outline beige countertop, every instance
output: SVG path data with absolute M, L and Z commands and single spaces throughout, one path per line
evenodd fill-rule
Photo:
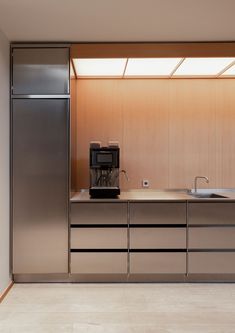
M 81 190 L 80 192 L 76 192 L 71 195 L 70 201 L 73 202 L 117 202 L 138 201 L 142 202 L 147 201 L 184 201 L 201 201 L 205 202 L 230 201 L 235 201 L 235 189 L 199 189 L 198 192 L 201 193 L 205 193 L 209 192 L 213 193 L 217 193 L 226 197 L 227 198 L 196 198 L 190 195 L 187 189 L 177 190 L 153 190 L 147 189 L 141 190 L 142 189 L 138 190 L 121 191 L 121 194 L 116 198 L 100 198 L 98 199 L 90 198 L 89 191 L 87 190 Z

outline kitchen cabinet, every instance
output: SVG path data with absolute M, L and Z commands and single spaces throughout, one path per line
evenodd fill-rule
M 128 203 L 99 202 L 94 203 L 71 203 L 71 226 L 70 233 L 71 237 L 70 248 L 70 271 L 72 274 L 89 275 L 94 275 L 99 274 L 104 280 L 107 274 L 115 275 L 117 282 L 125 276 L 127 280 L 128 268 Z
M 152 275 L 154 281 L 154 275 L 165 274 L 177 274 L 186 275 L 186 203 L 176 202 L 136 202 L 130 204 L 130 209 L 129 254 L 130 280 L 133 276 L 137 280 L 141 281 L 143 275 Z
M 17 275 L 44 274 L 68 274 L 69 203 L 69 132 L 70 114 L 69 77 L 69 47 L 25 47 L 13 46 L 11 63 L 12 67 L 11 84 L 12 91 L 11 100 L 11 206 L 12 228 L 12 270 L 15 279 Z
M 111 227 L 89 228 L 71 228 L 71 245 L 70 245 L 72 249 L 127 249 L 127 228 L 116 228 L 112 226 Z
M 121 253 L 111 252 L 100 253 L 98 252 L 80 252 L 76 253 L 71 253 L 71 274 L 98 274 L 103 275 L 108 274 L 127 275 L 127 253 L 119 252 Z
M 99 202 L 95 203 L 71 203 L 71 224 L 127 224 L 127 203 L 115 203 Z
M 136 203 L 130 203 L 130 224 L 171 224 L 186 224 L 186 204 L 179 202 L 140 202 Z
M 12 72 L 12 91 L 13 95 L 48 95 L 69 94 L 69 47 L 26 47 L 28 48 L 18 47 L 13 49 L 12 53 L 13 57 L 12 64 L 13 71 Z
M 235 202 L 191 202 L 188 206 L 188 216 L 189 220 L 188 221 L 189 225 L 194 225 L 192 224 L 199 225 L 235 225 Z
M 130 264 L 131 268 L 130 273 L 133 274 L 145 274 L 143 275 L 150 274 L 186 274 L 186 253 L 182 253 L 172 252 L 170 253 L 166 252 L 144 253 L 138 252 L 140 253 L 130 253 Z
M 130 249 L 186 249 L 186 227 L 176 228 L 168 228 L 160 227 L 162 228 L 155 227 L 148 228 L 144 227 L 139 228 L 131 227 L 130 230 Z
M 221 274 L 235 274 L 235 252 L 222 252 L 218 250 L 217 252 L 190 252 L 188 262 L 189 260 L 189 274 L 201 274 L 203 275 L 208 274 L 212 274 L 216 275 Z
M 190 202 L 188 205 L 188 224 L 189 228 L 188 235 L 188 271 L 189 275 L 199 274 L 202 275 L 211 274 L 215 276 L 235 273 L 235 202 L 201 202 L 195 203 Z
M 217 227 L 211 226 L 209 227 L 194 227 L 189 228 L 188 243 L 189 249 L 201 249 L 199 250 L 206 249 L 235 249 L 235 227 Z

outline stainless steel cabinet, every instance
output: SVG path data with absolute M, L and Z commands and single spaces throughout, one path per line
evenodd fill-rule
M 130 203 L 130 229 L 129 233 L 130 237 L 129 241 L 130 253 L 129 261 L 130 273 L 130 278 L 134 277 L 137 281 L 141 281 L 143 275 L 143 281 L 147 275 L 152 277 L 152 282 L 160 274 L 177 274 L 186 275 L 186 203 L 178 202 L 150 202 L 142 203 L 137 202 L 135 203 Z
M 186 248 L 186 228 L 146 228 L 130 228 L 130 249 L 182 249 Z
M 71 248 L 74 249 L 127 249 L 127 228 L 116 228 L 114 227 L 104 228 L 71 228 Z
M 189 228 L 188 243 L 189 249 L 235 249 L 235 227 L 211 227 L 201 227 Z
M 186 253 L 178 253 L 174 252 L 170 253 L 166 253 L 162 252 L 158 253 L 154 253 L 148 252 L 150 253 L 130 253 L 130 273 L 133 274 L 186 274 Z
M 214 225 L 218 224 L 219 225 L 228 224 L 235 225 L 235 202 L 201 202 L 197 203 L 189 203 L 188 207 L 188 211 L 189 225 L 194 225 L 192 224 L 201 225 L 205 224 L 210 225 Z
M 12 104 L 12 144 L 13 148 L 12 157 L 12 186 L 13 244 L 13 273 L 61 273 L 68 272 L 68 164 L 69 136 L 68 132 L 69 114 L 69 101 L 65 99 L 13 99 Z
M 80 253 L 71 253 L 71 273 L 78 274 L 99 274 L 103 275 L 108 274 L 127 274 L 127 253 L 105 252 L 107 253 L 93 252 L 84 252 Z
M 127 203 L 116 203 L 99 202 L 95 203 L 71 203 L 71 224 L 127 224 Z
M 193 252 L 189 253 L 188 265 L 189 269 L 189 274 L 235 274 L 235 252 L 223 252 L 217 251 L 219 252 Z
M 69 82 L 69 48 L 61 45 L 26 45 L 22 46 L 14 45 L 11 50 L 12 59 L 11 64 L 11 145 L 12 149 L 11 156 L 11 197 L 13 241 L 13 274 L 29 274 L 68 273 L 69 262 L 68 243 L 68 235 L 69 227 L 68 223 L 69 183 L 69 100 L 70 87 Z
M 32 48 L 29 47 L 25 48 L 13 48 L 13 60 L 12 64 L 13 68 L 12 77 L 12 86 L 13 88 L 12 93 L 15 95 L 42 95 L 65 94 L 69 94 L 69 48 L 52 48 L 34 47 Z
M 138 202 L 140 203 L 130 203 L 130 224 L 142 224 L 146 223 L 151 224 L 186 224 L 186 204 L 178 202 L 166 202 L 162 203 L 158 202 L 152 202 L 144 203 Z
M 189 249 L 188 258 L 188 274 L 198 274 L 202 275 L 211 274 L 215 275 L 234 274 L 235 272 L 235 203 L 231 202 L 200 202 L 196 203 L 188 203 L 188 223 L 189 227 L 188 238 L 188 245 Z
M 127 278 L 128 268 L 128 204 L 116 202 L 77 202 L 71 204 L 71 245 L 70 270 L 72 274 L 93 275 L 99 274 L 101 281 L 103 276 L 105 280 L 105 275 L 110 274 L 114 276 L 114 281 L 119 281 L 119 279 Z M 82 281 L 86 280 L 86 276 Z

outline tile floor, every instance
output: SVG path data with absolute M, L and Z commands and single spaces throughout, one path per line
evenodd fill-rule
M 70 333 L 235 333 L 235 284 L 15 284 L 6 298 L 0 305 L 0 333 L 59 333 L 63 332 Z

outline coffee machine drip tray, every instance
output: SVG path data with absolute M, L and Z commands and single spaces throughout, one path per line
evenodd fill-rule
M 90 187 L 89 192 L 91 198 L 114 198 L 120 195 L 120 188 L 118 187 L 103 187 L 99 186 L 97 187 Z

